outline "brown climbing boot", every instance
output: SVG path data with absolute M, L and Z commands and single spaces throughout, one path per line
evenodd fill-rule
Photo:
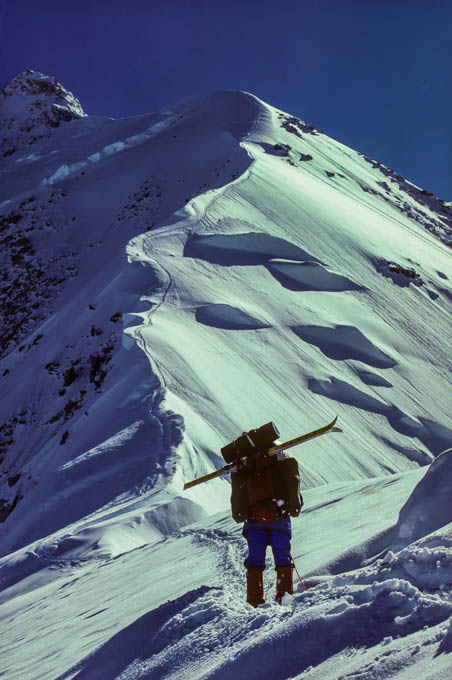
M 251 606 L 256 607 L 261 604 L 265 604 L 264 591 L 263 570 L 258 568 L 256 569 L 247 569 L 247 601 Z
M 276 593 L 275 600 L 280 604 L 282 603 L 282 599 L 285 593 L 293 594 L 292 566 L 276 566 L 277 576 Z

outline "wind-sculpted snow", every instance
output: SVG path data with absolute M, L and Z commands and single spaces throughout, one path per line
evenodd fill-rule
M 360 378 L 365 384 L 383 387 L 387 387 L 389 388 L 393 386 L 391 382 L 384 377 L 376 373 L 369 371 L 359 371 L 358 374 Z
M 93 561 L 103 561 L 157 541 L 178 531 L 182 525 L 198 522 L 206 515 L 199 505 L 185 498 L 173 498 L 163 495 L 157 497 L 150 510 L 139 513 L 131 507 L 121 513 L 112 509 L 104 515 L 100 521 L 83 524 L 71 535 L 57 533 L 46 540 L 34 542 L 31 550 L 17 552 L 11 560 L 3 561 L 0 567 L 1 591 L 10 588 L 30 577 L 32 581 L 46 580 L 48 570 L 53 570 L 57 567 L 80 565 Z
M 263 677 L 338 680 L 338 668 L 343 680 L 439 676 L 450 660 L 450 595 L 451 541 L 448 526 L 449 466 L 432 467 L 417 488 L 427 464 L 450 444 L 450 285 L 450 253 L 437 237 L 444 232 L 449 206 L 398 180 L 384 186 L 381 168 L 303 122 L 242 92 L 216 92 L 193 97 L 162 111 L 119 120 L 86 116 L 55 81 L 39 79 L 27 96 L 37 117 L 29 131 L 18 91 L 8 100 L 18 119 L 2 121 L 6 136 L 0 186 L 0 227 L 4 240 L 1 304 L 6 318 L 0 377 L 0 434 L 1 602 L 6 622 L 0 643 L 0 667 L 7 680 L 73 678 L 198 678 Z M 294 449 L 301 468 L 305 507 L 293 526 L 292 554 L 309 588 L 278 608 L 273 602 L 276 576 L 269 556 L 265 577 L 266 606 L 254 611 L 245 604 L 244 539 L 229 514 L 230 484 L 223 477 L 184 491 L 183 483 L 221 466 L 220 448 L 244 431 L 273 419 L 285 440 L 330 422 L 336 414 L 341 430 Z M 53 103 L 52 96 L 66 96 L 69 109 L 39 118 L 39 105 Z
M 425 475 L 415 488 L 400 512 L 396 528 L 396 534 L 391 544 L 392 550 L 399 550 L 414 541 L 435 531 L 451 521 L 452 515 L 452 449 L 448 449 L 435 459 L 429 467 Z M 448 576 L 452 583 L 452 571 Z
M 206 325 L 228 330 L 250 330 L 270 327 L 262 320 L 260 320 L 245 310 L 225 304 L 216 304 L 212 305 L 206 305 L 196 309 L 196 320 Z
M 392 404 L 382 401 L 355 387 L 347 382 L 332 376 L 329 380 L 309 379 L 309 389 L 316 393 L 342 403 L 350 405 L 360 409 L 382 415 L 386 417 L 391 427 L 402 434 L 411 437 L 416 437 L 426 445 L 430 450 L 436 454 L 440 453 L 451 440 L 452 431 L 444 429 L 440 432 L 430 430 L 425 424 L 405 413 Z
M 164 267 L 124 260 L 124 248 L 130 237 L 146 231 L 208 188 L 219 187 L 244 171 L 251 161 L 232 135 L 213 124 L 206 130 L 198 111 L 157 113 L 122 121 L 86 117 L 73 121 L 74 126 L 55 130 L 54 146 L 45 139 L 37 140 L 34 155 L 26 162 L 7 161 L 0 190 L 5 204 L 0 224 L 5 237 L 5 268 L 1 299 L 7 322 L 3 339 L 5 363 L 2 367 L 2 422 L 0 426 L 0 520 L 5 521 L 14 513 L 14 526 L 8 533 L 9 545 L 15 548 L 60 529 L 128 496 L 130 501 L 170 482 L 183 427 L 181 415 L 161 407 L 157 419 L 165 434 L 162 440 L 155 424 L 153 407 L 160 399 L 162 385 L 158 368 L 137 348 L 140 338 L 130 330 L 148 316 L 153 303 L 140 301 L 141 296 L 164 294 L 169 280 Z M 235 107 L 241 100 L 249 116 L 240 122 L 244 135 L 254 125 L 254 115 L 261 106 L 251 95 L 233 97 Z M 137 423 L 142 423 L 133 437 L 122 436 Z M 50 177 L 59 189 L 43 186 L 43 180 Z M 110 450 L 108 442 L 118 436 L 122 441 Z M 71 468 L 64 466 L 75 459 L 80 462 Z M 102 456 L 87 455 L 93 451 L 104 451 Z M 199 151 L 209 137 L 204 153 Z M 171 175 L 177 164 L 177 179 Z M 145 149 L 152 143 L 151 155 Z
M 345 403 L 359 408 L 377 413 L 385 413 L 391 411 L 387 403 L 370 395 L 347 382 L 331 376 L 328 380 L 311 379 L 309 382 L 309 389 L 318 394 L 321 394 L 337 401 Z
M 221 130 L 222 136 L 231 135 L 238 142 L 259 131 L 261 120 L 269 118 L 266 104 L 252 94 L 236 90 L 230 90 L 222 91 L 217 91 L 199 94 L 185 99 L 171 107 L 171 111 L 180 116 L 184 117 L 191 129 L 198 131 L 200 126 L 207 137 L 211 130 Z
M 263 233 L 248 232 L 250 233 L 222 234 L 215 234 L 207 235 L 193 234 L 187 242 L 184 252 L 184 256 L 204 259 L 210 262 L 226 266 L 237 265 L 254 265 L 263 264 L 274 258 L 282 258 L 290 260 L 313 260 L 311 256 L 297 246 L 285 240 Z
M 110 541 L 116 526 L 130 522 L 134 529 L 133 545 L 159 536 L 166 520 L 160 513 L 147 512 L 142 499 L 151 493 L 156 504 L 172 499 L 158 494 L 168 483 L 174 473 L 176 450 L 182 439 L 183 425 L 181 417 L 164 408 L 162 401 L 163 396 L 155 375 L 152 380 L 146 374 L 139 384 L 133 372 L 145 369 L 137 359 L 137 365 L 123 385 L 124 392 L 117 395 L 117 411 L 110 425 L 111 436 L 106 436 L 107 431 L 100 418 L 105 404 L 94 402 L 92 409 L 100 420 L 97 431 L 93 424 L 86 434 L 86 413 L 77 414 L 80 403 L 69 416 L 60 431 L 70 427 L 79 436 L 61 439 L 58 452 L 60 464 L 47 474 L 46 458 L 32 459 L 24 469 L 32 470 L 36 476 L 43 470 L 39 485 L 30 480 L 20 480 L 16 489 L 12 488 L 13 495 L 22 492 L 19 507 L 14 512 L 23 519 L 11 526 L 8 537 L 9 544 L 18 547 L 39 540 L 45 553 L 54 552 L 57 545 L 64 554 L 71 549 L 69 544 L 61 545 L 61 537 L 66 534 L 87 553 L 101 546 L 110 552 L 115 552 L 117 541 Z M 185 519 L 184 513 L 176 513 L 177 519 L 171 519 L 171 512 L 166 508 L 164 515 L 171 530 L 176 530 Z M 198 518 L 204 514 L 200 508 L 198 514 L 188 513 L 187 517 Z M 48 458 L 54 452 L 49 445 L 44 451 Z M 90 439 L 99 442 L 90 447 L 83 447 Z M 140 417 L 129 425 L 131 414 Z M 47 498 L 46 502 L 37 503 L 35 498 Z M 104 442 L 98 431 L 103 426 Z M 115 510 L 118 505 L 124 509 L 122 513 Z M 102 392 L 105 396 L 110 390 L 103 388 Z M 122 400 L 123 408 L 118 408 Z
M 338 325 L 332 328 L 319 326 L 299 326 L 293 328 L 294 332 L 305 341 L 318 346 L 325 355 L 336 360 L 354 359 L 379 368 L 392 368 L 397 362 L 381 350 L 356 327 L 343 325 Z
M 403 568 L 397 575 L 409 578 L 415 577 L 422 588 L 435 589 L 450 589 L 452 585 L 452 573 L 446 574 L 452 557 L 451 488 L 451 479 L 448 474 L 452 459 L 451 449 L 441 454 L 429 464 L 424 475 L 420 479 L 402 506 L 393 523 L 380 532 L 375 524 L 374 534 L 349 546 L 339 555 L 314 571 L 335 575 L 359 569 L 364 566 L 374 565 L 378 561 L 382 569 L 389 563 L 403 563 Z M 361 491 L 363 495 L 372 494 L 385 496 L 389 490 L 397 481 L 393 478 L 389 477 Z M 413 546 L 416 542 L 416 559 L 412 558 Z M 382 509 L 375 508 L 377 515 Z
M 297 262 L 272 259 L 267 262 L 267 267 L 272 274 L 282 285 L 292 290 L 306 291 L 310 290 L 319 291 L 332 291 L 361 290 L 360 286 L 346 277 L 332 271 L 316 262 Z

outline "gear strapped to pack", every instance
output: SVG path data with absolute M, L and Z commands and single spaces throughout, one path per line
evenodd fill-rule
M 271 421 L 260 427 L 243 433 L 242 435 L 222 448 L 221 452 L 225 461 L 229 463 L 241 458 L 258 455 L 259 454 L 265 454 L 279 436 L 279 431 L 274 423 Z

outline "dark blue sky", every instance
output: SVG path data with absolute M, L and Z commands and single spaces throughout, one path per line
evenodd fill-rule
M 0 0 L 0 86 L 27 67 L 55 76 L 78 97 L 87 113 L 120 117 L 154 111 L 192 94 L 215 89 L 240 89 L 252 92 L 267 102 L 304 119 L 344 143 L 394 168 L 408 179 L 447 200 L 452 200 L 452 4 L 451 0 L 228 0 L 121 0 L 70 0 Z

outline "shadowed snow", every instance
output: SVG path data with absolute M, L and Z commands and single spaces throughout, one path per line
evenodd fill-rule
M 376 367 L 387 368 L 395 366 L 396 361 L 382 351 L 359 330 L 354 326 L 338 325 L 333 328 L 317 326 L 299 326 L 293 328 L 294 332 L 305 341 L 318 346 L 325 355 L 336 360 L 355 359 Z
M 0 441 L 1 599 L 6 625 L 0 644 L 0 665 L 7 680 L 71 678 L 263 678 L 333 680 L 350 678 L 439 677 L 450 660 L 451 558 L 449 469 L 444 454 L 427 470 L 419 469 L 450 444 L 450 315 L 450 254 L 445 247 L 450 207 L 426 198 L 409 183 L 293 117 L 241 92 L 217 92 L 190 98 L 160 112 L 118 120 L 87 116 L 28 132 L 4 121 L 5 144 L 0 189 L 3 342 Z M 293 450 L 300 463 L 305 507 L 293 524 L 292 554 L 310 589 L 274 605 L 275 575 L 270 556 L 265 573 L 266 606 L 253 610 L 245 604 L 245 541 L 229 514 L 230 481 L 223 478 L 183 491 L 184 482 L 221 466 L 220 447 L 244 431 L 274 419 L 284 440 L 328 423 L 337 414 L 341 429 Z M 57 85 L 46 78 L 41 85 L 52 96 Z
M 360 286 L 346 277 L 332 271 L 316 262 L 288 262 L 283 260 L 271 259 L 266 265 L 269 270 L 282 285 L 292 290 L 306 291 L 310 290 L 319 291 L 334 291 L 361 290 Z
M 359 371 L 359 377 L 365 384 L 370 385 L 384 387 L 392 387 L 392 385 L 387 379 L 380 375 L 376 373 L 369 371 Z
M 230 330 L 249 330 L 269 327 L 269 325 L 247 312 L 237 307 L 225 304 L 214 304 L 196 308 L 196 320 L 209 326 Z
M 195 234 L 191 236 L 187 242 L 184 252 L 184 256 L 199 258 L 215 263 L 227 266 L 234 265 L 253 265 L 262 264 L 273 258 L 282 258 L 294 260 L 308 260 L 312 259 L 309 254 L 290 242 L 264 233 L 251 233 L 201 235 Z
M 396 528 L 396 534 L 391 545 L 391 549 L 396 551 L 444 526 L 452 521 L 452 449 L 448 449 L 436 458 L 429 467 L 425 475 L 416 486 L 407 501 L 401 509 Z

